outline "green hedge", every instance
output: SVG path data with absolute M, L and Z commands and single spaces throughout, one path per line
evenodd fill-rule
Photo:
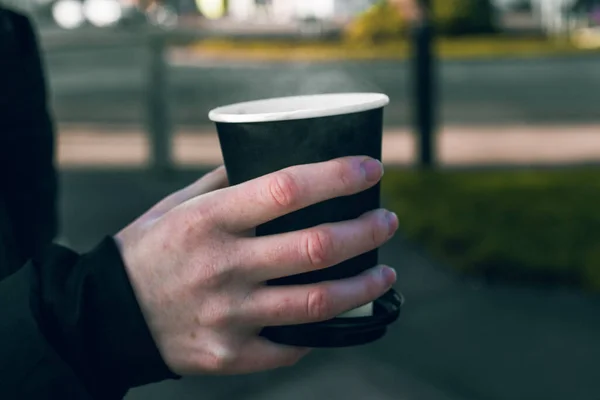
M 487 34 L 495 32 L 496 28 L 494 8 L 489 0 L 433 0 L 433 11 L 436 29 L 439 33 L 452 36 L 470 34 Z M 382 0 L 358 17 L 347 29 L 345 36 L 348 41 L 360 44 L 371 44 L 405 37 L 408 30 L 407 22 L 396 7 L 392 6 L 388 1 Z
M 434 0 L 433 5 L 436 28 L 440 33 L 448 35 L 481 34 L 487 34 L 496 31 L 496 19 L 495 10 L 490 0 Z
M 386 1 L 381 1 L 370 8 L 349 25 L 345 33 L 345 38 L 351 43 L 367 45 L 406 37 L 407 25 L 405 20 L 395 7 Z
M 383 184 L 384 195 L 392 209 L 398 214 L 402 231 L 412 240 L 421 244 L 435 256 L 465 273 L 495 279 L 576 285 L 600 291 L 600 170 L 592 169 L 572 170 L 440 172 L 387 171 Z

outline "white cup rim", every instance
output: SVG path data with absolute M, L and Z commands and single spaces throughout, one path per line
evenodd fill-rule
M 209 114 L 209 120 L 218 123 L 246 123 L 269 122 L 317 118 L 362 112 L 384 107 L 389 104 L 389 97 L 381 93 L 334 93 L 325 94 L 281 97 L 233 104 L 213 109 Z

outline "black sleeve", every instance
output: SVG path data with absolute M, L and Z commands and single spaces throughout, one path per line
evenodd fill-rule
M 38 48 L 32 27 L 27 18 L 0 8 L 0 194 L 6 205 L 17 249 L 23 259 L 33 259 L 17 272 L 7 277 L 1 273 L 12 269 L 0 264 L 0 399 L 121 399 L 129 388 L 174 377 L 164 364 L 149 332 L 132 290 L 119 253 L 113 240 L 108 238 L 92 252 L 80 255 L 59 246 L 53 246 L 42 256 L 42 249 L 56 234 L 56 176 L 53 161 L 54 146 L 53 129 L 47 107 L 45 83 Z
M 19 254 L 23 261 L 39 253 L 43 247 L 54 239 L 58 229 L 57 206 L 57 177 L 54 158 L 55 148 L 54 128 L 49 111 L 48 96 L 42 62 L 34 29 L 29 21 L 25 16 L 0 8 L 0 179 L 3 198 L 11 218 L 14 237 Z
M 0 399 L 101 399 L 106 400 L 121 399 L 130 388 L 177 377 L 170 372 L 154 343 L 137 302 L 116 244 L 112 238 L 107 238 L 90 253 L 80 255 L 60 246 L 52 246 L 45 255 L 43 261 L 31 261 L 16 273 L 0 282 Z

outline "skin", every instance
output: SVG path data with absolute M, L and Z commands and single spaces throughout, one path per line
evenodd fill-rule
M 319 226 L 307 230 L 266 237 L 255 237 L 250 234 L 256 226 L 316 203 L 361 192 L 377 184 L 383 175 L 382 163 L 365 157 L 350 157 L 322 163 L 293 167 L 229 188 L 224 167 L 210 173 L 192 185 L 166 198 L 116 236 L 135 293 L 154 339 L 166 363 L 174 373 L 185 376 L 207 374 L 226 375 L 252 373 L 294 365 L 311 350 L 275 344 L 257 335 L 263 327 L 324 321 L 375 300 L 387 292 L 396 281 L 395 270 L 379 265 L 357 277 L 309 285 L 268 288 L 264 283 L 268 280 L 326 268 L 379 247 L 392 238 L 398 227 L 397 216 L 386 210 L 377 210 L 350 221 Z

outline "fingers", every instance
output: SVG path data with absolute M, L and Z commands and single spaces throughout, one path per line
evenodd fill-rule
M 263 282 L 274 279 L 327 268 L 380 247 L 391 238 L 398 228 L 398 220 L 394 214 L 386 210 L 378 210 L 368 213 L 355 220 L 323 225 L 302 231 L 264 237 L 243 239 L 239 242 L 240 256 L 245 261 L 239 265 L 244 265 L 246 275 L 254 282 Z
M 291 167 L 225 190 L 217 196 L 212 196 L 210 205 L 202 204 L 210 208 L 211 214 L 221 227 L 233 233 L 247 230 L 282 216 L 314 204 L 334 198 L 356 194 L 376 185 L 382 177 L 383 167 L 379 161 L 366 157 L 347 157 L 322 163 Z
M 210 192 L 225 188 L 229 186 L 229 182 L 226 169 L 224 166 L 220 166 L 209 173 L 202 178 L 197 182 L 193 184 L 188 187 L 189 191 L 189 198 L 191 198 Z
M 240 315 L 247 319 L 247 323 L 253 326 L 277 326 L 301 324 L 325 321 L 336 317 L 350 310 L 357 308 L 374 301 L 386 293 L 396 281 L 395 271 L 389 267 L 381 266 L 372 269 L 358 276 L 342 280 L 326 282 L 312 285 L 284 286 L 274 286 L 261 288 L 252 294 L 242 306 Z
M 155 206 L 152 211 L 159 214 L 163 214 L 193 198 L 221 189 L 226 188 L 229 184 L 226 170 L 223 165 L 208 173 L 198 180 L 190 185 L 174 193 L 167 197 Z

